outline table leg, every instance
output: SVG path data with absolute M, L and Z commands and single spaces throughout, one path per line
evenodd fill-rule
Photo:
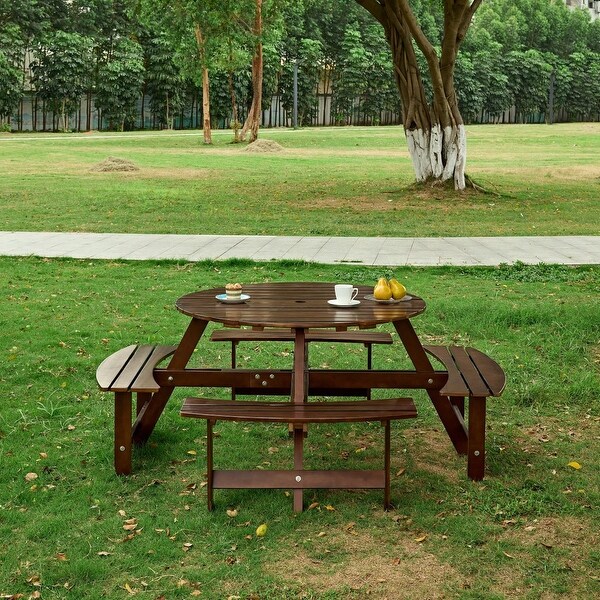
M 307 349 L 305 331 L 302 327 L 295 330 L 294 353 L 294 362 L 292 380 L 292 396 L 291 401 L 295 403 L 302 403 L 306 402 L 307 396 Z M 293 424 L 294 432 L 294 470 L 303 470 L 303 454 L 304 434 L 303 425 Z M 293 508 L 295 512 L 302 512 L 303 508 L 303 489 L 293 489 Z
M 115 416 L 114 439 L 114 465 L 116 473 L 120 475 L 128 475 L 131 473 L 132 459 L 132 392 L 115 392 Z
M 468 444 L 468 435 L 464 423 L 457 414 L 449 398 L 445 396 L 440 396 L 438 390 L 433 389 L 426 390 L 451 441 L 459 454 L 466 454 Z M 404 319 L 393 323 L 406 350 L 417 372 L 422 371 L 433 371 L 432 365 L 419 340 L 409 319 Z
M 138 415 L 133 427 L 133 439 L 134 443 L 139 444 L 146 442 L 153 430 L 165 407 L 173 391 L 174 387 L 163 387 L 153 394 L 151 399 L 143 406 Z M 173 355 L 167 368 L 180 369 L 185 368 L 205 329 L 209 322 L 197 319 L 192 319 L 177 349 Z

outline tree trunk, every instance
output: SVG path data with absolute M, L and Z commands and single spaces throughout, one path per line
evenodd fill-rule
M 456 190 L 465 189 L 466 137 L 463 120 L 458 107 L 454 83 L 454 72 L 457 53 L 471 22 L 472 17 L 483 0 L 444 0 L 444 30 L 440 55 L 421 29 L 407 0 L 356 0 L 382 24 L 392 52 L 395 76 L 401 99 L 403 112 L 403 125 L 417 182 L 441 182 L 453 180 Z M 423 85 L 413 42 L 417 45 L 427 62 L 427 74 L 432 84 L 433 94 L 432 103 L 428 102 Z
M 202 92 L 203 114 L 203 122 L 204 144 L 212 144 L 212 139 L 210 113 L 210 101 L 209 78 L 209 73 L 206 60 L 206 56 L 205 43 L 200 26 L 199 24 L 195 24 L 195 35 L 202 67 Z
M 238 110 L 235 92 L 233 76 L 233 72 L 230 70 L 228 74 L 228 78 L 229 88 L 232 106 L 232 121 L 231 126 L 234 132 L 234 143 L 240 142 L 240 124 L 238 118 Z
M 250 143 L 254 142 L 258 137 L 259 130 L 262 112 L 262 96 L 263 74 L 262 17 L 262 0 L 256 0 L 255 11 L 255 20 L 253 29 L 253 33 L 256 38 L 256 44 L 252 62 L 252 77 L 253 97 L 251 107 L 241 132 L 240 137 L 243 141 L 249 129 L 250 131 Z

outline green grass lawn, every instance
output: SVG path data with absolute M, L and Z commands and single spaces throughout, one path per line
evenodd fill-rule
M 331 128 L 297 130 L 262 130 L 262 138 L 277 141 L 285 150 L 277 153 L 248 153 L 245 145 L 232 145 L 230 132 L 216 132 L 214 146 L 203 146 L 200 132 L 154 132 L 127 134 L 0 134 L 0 229 L 6 230 L 298 235 L 407 236 L 530 235 L 597 234 L 600 221 L 600 123 L 584 124 L 485 126 L 468 126 L 469 159 L 467 172 L 490 193 L 484 194 L 468 192 L 458 196 L 440 188 L 423 190 L 412 187 L 413 173 L 401 127 Z M 133 161 L 141 170 L 127 173 L 101 173 L 89 170 L 111 155 Z
M 294 516 L 291 497 L 283 490 L 216 490 L 216 512 L 206 512 L 205 471 L 206 430 L 202 421 L 180 419 L 178 413 L 185 390 L 175 393 L 148 444 L 134 454 L 134 475 L 119 479 L 112 468 L 112 397 L 96 390 L 94 371 L 105 356 L 130 343 L 177 343 L 188 321 L 174 309 L 174 301 L 184 293 L 234 280 L 249 282 L 308 280 L 372 284 L 382 272 L 368 267 L 234 261 L 222 263 L 122 262 L 0 258 L 3 285 L 0 300 L 2 410 L 0 416 L 0 597 L 57 599 L 138 598 L 290 599 L 437 598 L 482 599 L 596 598 L 599 592 L 600 418 L 600 316 L 598 310 L 600 268 L 513 265 L 493 268 L 396 269 L 395 274 L 428 303 L 427 311 L 413 322 L 424 342 L 470 344 L 488 353 L 503 366 L 509 378 L 504 396 L 488 403 L 487 479 L 475 484 L 465 477 L 465 460 L 455 454 L 424 394 L 415 393 L 419 419 L 392 424 L 392 511 L 383 512 L 381 491 L 319 490 L 305 495 L 314 508 Z M 215 461 L 220 468 L 288 468 L 293 452 L 285 426 L 218 423 Z M 353 468 L 381 463 L 382 431 L 377 424 L 312 426 L 307 441 L 307 466 Z M 366 351 L 359 346 L 311 344 L 310 364 L 323 368 L 363 367 Z M 244 365 L 290 366 L 290 344 L 241 345 L 238 356 Z M 71 176 L 22 175 L 21 204 L 37 186 L 48 186 L 48 205 L 60 198 L 50 181 L 76 182 L 86 190 L 90 175 L 71 165 Z M 217 170 L 217 153 L 226 165 L 238 148 L 197 149 L 197 139 L 164 138 L 187 146 L 188 161 L 204 160 Z M 228 346 L 204 341 L 193 358 L 196 364 L 218 367 L 229 364 Z M 80 145 L 76 155 L 64 141 L 58 166 L 95 163 L 103 152 Z M 375 368 L 390 368 L 403 362 L 396 347 L 374 349 Z M 159 164 L 160 147 L 150 148 L 131 140 L 132 159 Z M 105 229 L 106 215 L 99 211 L 85 227 Z M 15 193 L 20 178 L 5 174 L 3 182 Z M 302 133 L 285 138 L 285 146 L 302 145 Z M 77 215 L 66 210 L 64 229 L 73 228 Z M 174 226 L 174 211 L 167 211 L 164 227 Z M 254 534 L 263 522 L 269 527 L 264 538 Z M 124 178 L 122 187 L 141 185 L 140 180 Z M 78 199 L 83 211 L 91 195 Z M 128 228 L 115 218 L 115 231 Z M 234 161 L 257 161 L 240 154 Z M 143 225 L 129 221 L 131 231 Z

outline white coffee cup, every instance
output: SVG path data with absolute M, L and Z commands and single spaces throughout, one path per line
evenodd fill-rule
M 336 299 L 339 303 L 344 304 L 351 304 L 352 300 L 354 300 L 358 294 L 358 289 L 349 284 L 338 284 L 334 286 Z

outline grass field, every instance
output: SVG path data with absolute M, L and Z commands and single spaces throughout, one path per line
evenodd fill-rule
M 426 397 L 415 393 L 420 418 L 392 425 L 392 511 L 383 512 L 381 491 L 317 491 L 305 495 L 314 508 L 296 516 L 286 491 L 217 490 L 215 513 L 205 511 L 205 429 L 203 421 L 182 420 L 178 414 L 184 390 L 172 398 L 148 445 L 134 454 L 134 475 L 122 479 L 112 469 L 112 399 L 95 388 L 94 369 L 106 355 L 129 343 L 177 343 L 188 320 L 174 309 L 174 300 L 184 293 L 228 281 L 342 280 L 369 285 L 382 273 L 377 269 L 354 266 L 321 266 L 296 263 L 152 263 L 0 258 L 3 285 L 0 301 L 2 411 L 0 417 L 0 597 L 58 599 L 193 598 L 228 599 L 424 599 L 590 599 L 598 597 L 600 564 L 598 514 L 600 502 L 600 361 L 599 268 L 512 265 L 494 269 L 399 269 L 394 273 L 429 304 L 426 312 L 413 321 L 420 336 L 428 342 L 471 344 L 492 355 L 509 374 L 505 395 L 488 403 L 488 475 L 480 484 L 466 480 L 464 459 L 455 454 Z M 219 467 L 288 468 L 292 454 L 286 427 L 218 423 L 215 458 Z M 358 468 L 379 463 L 382 449 L 381 427 L 361 424 L 312 427 L 307 440 L 307 465 Z M 312 344 L 310 362 L 315 366 L 350 368 L 365 365 L 363 347 Z M 290 366 L 290 344 L 241 346 L 238 357 L 247 365 Z M 202 342 L 194 363 L 217 367 L 229 364 L 226 345 Z M 390 348 L 375 348 L 375 368 L 391 368 L 403 360 Z M 268 534 L 258 539 L 254 530 L 266 522 Z
M 468 173 L 490 193 L 465 193 L 459 196 L 441 189 L 418 190 L 411 186 L 414 177 L 401 127 L 303 129 L 299 130 L 262 130 L 262 138 L 276 140 L 285 150 L 277 153 L 248 153 L 245 145 L 232 145 L 230 132 L 216 132 L 214 146 L 202 146 L 200 132 L 155 132 L 124 134 L 0 134 L 0 229 L 6 230 L 301 235 L 402 236 L 531 235 L 597 234 L 600 221 L 600 123 L 584 124 L 485 126 L 468 126 Z M 90 169 L 110 156 L 131 160 L 141 169 L 135 173 L 94 172 Z
M 415 393 L 419 419 L 392 424 L 392 511 L 383 512 L 381 491 L 319 490 L 304 496 L 313 508 L 294 516 L 291 497 L 283 490 L 217 490 L 215 513 L 206 512 L 205 475 L 206 428 L 202 421 L 181 420 L 178 413 L 185 391 L 175 393 L 148 444 L 134 453 L 134 475 L 119 479 L 112 468 L 112 397 L 97 390 L 94 375 L 97 365 L 112 352 L 131 343 L 177 343 L 188 321 L 173 306 L 181 294 L 230 281 L 343 281 L 368 285 L 387 273 L 376 268 L 280 262 L 132 262 L 0 257 L 0 390 L 0 598 L 97 600 L 202 598 L 220 600 L 505 599 L 591 599 L 600 596 L 600 395 L 600 267 L 503 265 L 499 268 L 398 268 L 394 274 L 427 301 L 428 310 L 413 322 L 424 342 L 472 345 L 494 357 L 508 373 L 505 395 L 488 403 L 487 473 L 484 482 L 470 483 L 425 394 Z M 416 190 L 402 132 L 397 128 L 351 128 L 261 132 L 284 147 L 280 153 L 253 154 L 229 143 L 230 133 L 216 133 L 214 147 L 203 147 L 199 132 L 66 135 L 0 134 L 0 230 L 174 233 L 399 236 L 597 234 L 600 221 L 600 123 L 551 126 L 469 126 L 469 174 L 489 192 L 455 195 L 441 189 Z M 220 468 L 289 468 L 293 454 L 286 427 L 218 423 L 215 460 Z M 311 427 L 306 446 L 308 467 L 359 468 L 380 465 L 383 435 L 377 423 Z M 364 367 L 365 349 L 354 345 L 311 344 L 310 363 L 323 369 Z M 292 358 L 289 343 L 241 346 L 238 355 L 243 365 L 289 368 Z M 227 345 L 201 342 L 193 363 L 216 368 L 230 364 Z M 99 173 L 90 169 L 110 156 L 132 160 L 140 171 Z M 392 368 L 406 361 L 395 347 L 374 349 L 375 368 Z M 269 527 L 263 538 L 254 533 L 263 522 Z

